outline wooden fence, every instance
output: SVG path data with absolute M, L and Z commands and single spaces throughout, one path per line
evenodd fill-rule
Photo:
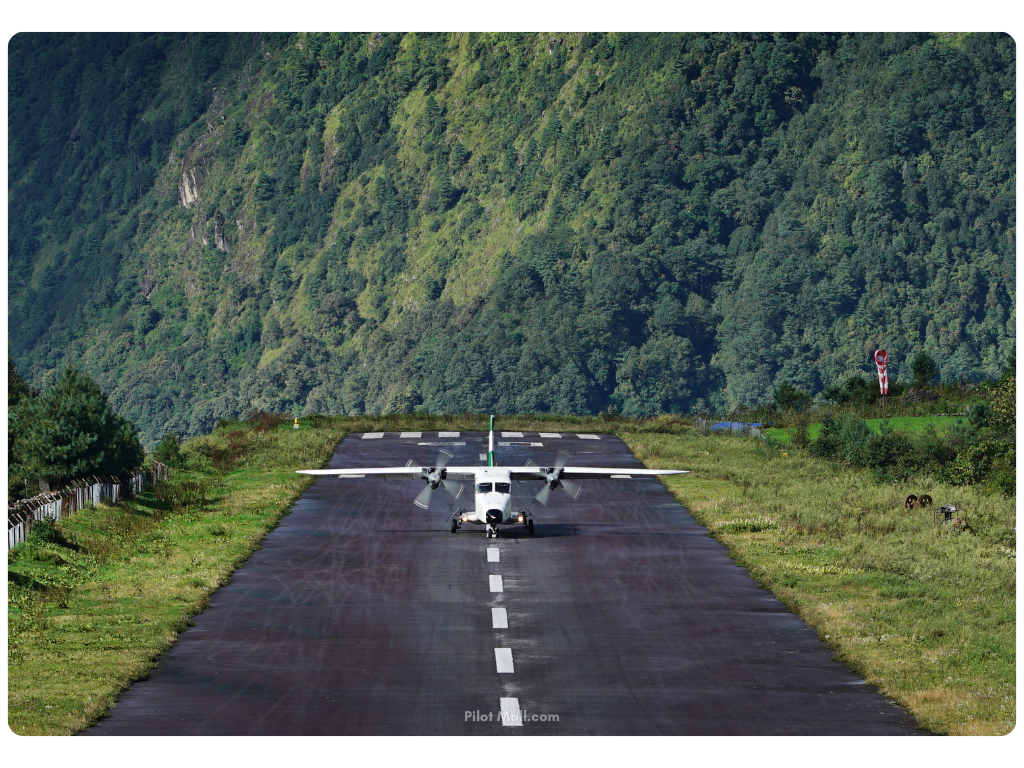
M 142 490 L 144 486 L 158 480 L 167 480 L 168 466 L 154 461 L 154 468 L 150 470 L 140 468 L 122 476 L 95 477 L 77 480 L 62 489 L 23 500 L 9 506 L 8 515 L 8 550 L 25 540 L 33 524 L 45 518 L 59 520 L 87 506 L 92 506 L 101 502 L 115 503 L 121 499 L 130 498 Z

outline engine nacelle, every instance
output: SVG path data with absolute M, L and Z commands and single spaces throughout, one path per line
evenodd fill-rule
M 424 468 L 424 474 L 426 481 L 431 487 L 432 490 L 436 490 L 442 481 L 446 479 L 446 470 L 443 468 L 439 469 L 433 468 Z

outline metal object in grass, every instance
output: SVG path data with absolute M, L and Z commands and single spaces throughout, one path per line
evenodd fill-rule
M 932 499 L 930 495 L 924 494 L 917 496 L 913 494 L 909 494 L 906 498 L 904 504 L 904 508 L 909 509 L 926 508 L 932 506 Z
M 968 529 L 965 511 L 952 505 L 943 505 L 933 513 L 933 517 L 934 521 L 937 526 L 949 526 L 958 531 L 963 531 Z

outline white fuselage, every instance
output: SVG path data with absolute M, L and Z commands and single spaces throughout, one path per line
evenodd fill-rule
M 469 511 L 466 522 L 482 525 L 487 524 L 494 525 L 512 522 L 511 483 L 509 471 L 496 468 L 488 468 L 477 471 L 474 490 L 475 508 Z

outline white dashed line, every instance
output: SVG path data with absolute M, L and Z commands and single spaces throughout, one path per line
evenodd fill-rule
M 487 549 L 487 562 L 500 562 L 500 550 L 495 547 L 491 547 Z
M 483 461 L 487 460 L 487 454 L 485 453 L 481 453 L 483 454 L 479 454 L 479 460 Z
M 383 438 L 384 433 L 365 433 L 362 435 L 362 439 L 379 439 Z
M 504 674 L 510 674 L 514 673 L 514 668 L 512 656 L 512 652 L 510 648 L 494 648 L 495 653 L 497 672 Z
M 520 432 L 506 432 L 501 432 L 501 436 L 505 438 L 522 438 L 524 433 Z
M 632 479 L 630 475 L 626 474 L 619 474 L 615 475 L 609 475 L 610 479 Z
M 420 441 L 417 445 L 424 446 L 463 446 L 467 443 L 460 441 Z
M 438 438 L 456 438 L 460 437 L 460 432 L 456 431 L 455 432 L 447 431 L 438 432 Z
M 423 435 L 421 432 L 402 432 L 400 435 L 401 438 L 419 438 Z
M 500 705 L 501 721 L 503 726 L 512 727 L 523 727 L 522 717 L 518 701 L 518 698 L 503 698 L 500 698 Z
M 491 609 L 492 617 L 492 628 L 498 628 L 507 629 L 508 627 L 507 610 L 502 607 L 494 607 Z
M 600 440 L 600 437 L 594 434 L 579 434 L 576 436 L 580 439 L 596 440 Z
M 518 701 L 518 698 L 503 698 L 500 698 L 500 713 L 502 725 L 509 727 L 523 727 L 522 717 Z
M 503 592 L 503 584 L 501 575 L 490 575 L 489 580 L 490 592 Z
M 538 433 L 540 438 L 560 438 L 563 436 L 559 433 L 546 433 L 540 432 L 542 433 Z
M 498 441 L 498 447 L 526 446 L 535 447 L 543 447 L 543 443 L 539 442 L 513 441 L 508 441 L 504 442 Z

